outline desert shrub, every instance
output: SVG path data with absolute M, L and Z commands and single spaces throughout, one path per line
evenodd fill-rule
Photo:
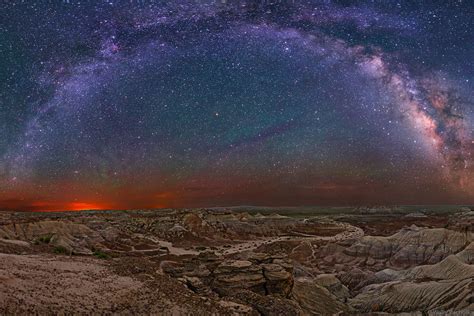
M 55 247 L 54 247 L 53 251 L 55 252 L 53 253 L 60 254 L 68 254 L 69 252 L 65 247 L 61 246 L 57 246 Z
M 52 235 L 44 235 L 46 236 L 42 236 L 38 238 L 37 237 L 36 243 L 38 244 L 40 243 L 49 244 L 52 238 Z
M 109 255 L 106 253 L 100 250 L 94 250 L 93 253 L 94 256 L 100 259 L 109 259 Z

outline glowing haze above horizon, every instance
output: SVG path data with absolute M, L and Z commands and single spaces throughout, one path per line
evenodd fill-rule
M 0 13 L 0 209 L 41 210 L 117 209 L 230 205 L 267 205 L 474 204 L 474 1 L 365 1 L 265 0 L 91 1 L 61 0 L 56 1 L 1 1 Z

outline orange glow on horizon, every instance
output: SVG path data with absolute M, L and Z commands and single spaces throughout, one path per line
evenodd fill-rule
M 70 205 L 68 208 L 68 210 L 76 211 L 85 210 L 103 210 L 108 208 L 103 205 L 95 204 L 96 203 L 77 202 L 72 202 L 74 203 L 70 203 Z
M 35 201 L 30 204 L 19 208 L 27 210 L 38 212 L 65 211 L 72 211 L 93 210 L 104 210 L 110 208 L 106 205 L 97 203 L 85 202 L 59 202 L 39 201 Z

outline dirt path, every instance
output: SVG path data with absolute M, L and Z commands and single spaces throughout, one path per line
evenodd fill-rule
M 166 247 L 171 255 L 178 255 L 176 256 L 185 255 L 197 255 L 200 253 L 199 251 L 189 250 L 179 247 L 175 247 L 171 242 L 163 240 L 161 240 L 152 236 L 142 236 L 140 237 L 145 238 L 151 241 L 160 245 L 160 247 Z
M 304 236 L 291 236 L 287 235 L 275 237 L 269 237 L 261 238 L 256 240 L 248 241 L 243 241 L 237 244 L 231 245 L 231 248 L 219 247 L 218 246 L 217 253 L 223 255 L 227 255 L 234 254 L 246 251 L 252 251 L 265 244 L 270 244 L 276 242 L 288 240 L 317 241 L 339 242 L 350 239 L 358 239 L 364 236 L 363 230 L 347 223 L 340 223 L 344 231 L 334 236 L 320 236 L 308 234 L 304 234 Z

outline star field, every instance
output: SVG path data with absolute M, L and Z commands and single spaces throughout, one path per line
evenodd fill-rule
M 227 205 L 461 204 L 474 203 L 474 32 L 474 5 L 469 1 L 415 4 L 410 1 L 368 1 L 364 2 L 296 0 L 187 1 L 66 1 L 7 1 L 0 5 L 0 208 L 37 210 L 184 207 Z

